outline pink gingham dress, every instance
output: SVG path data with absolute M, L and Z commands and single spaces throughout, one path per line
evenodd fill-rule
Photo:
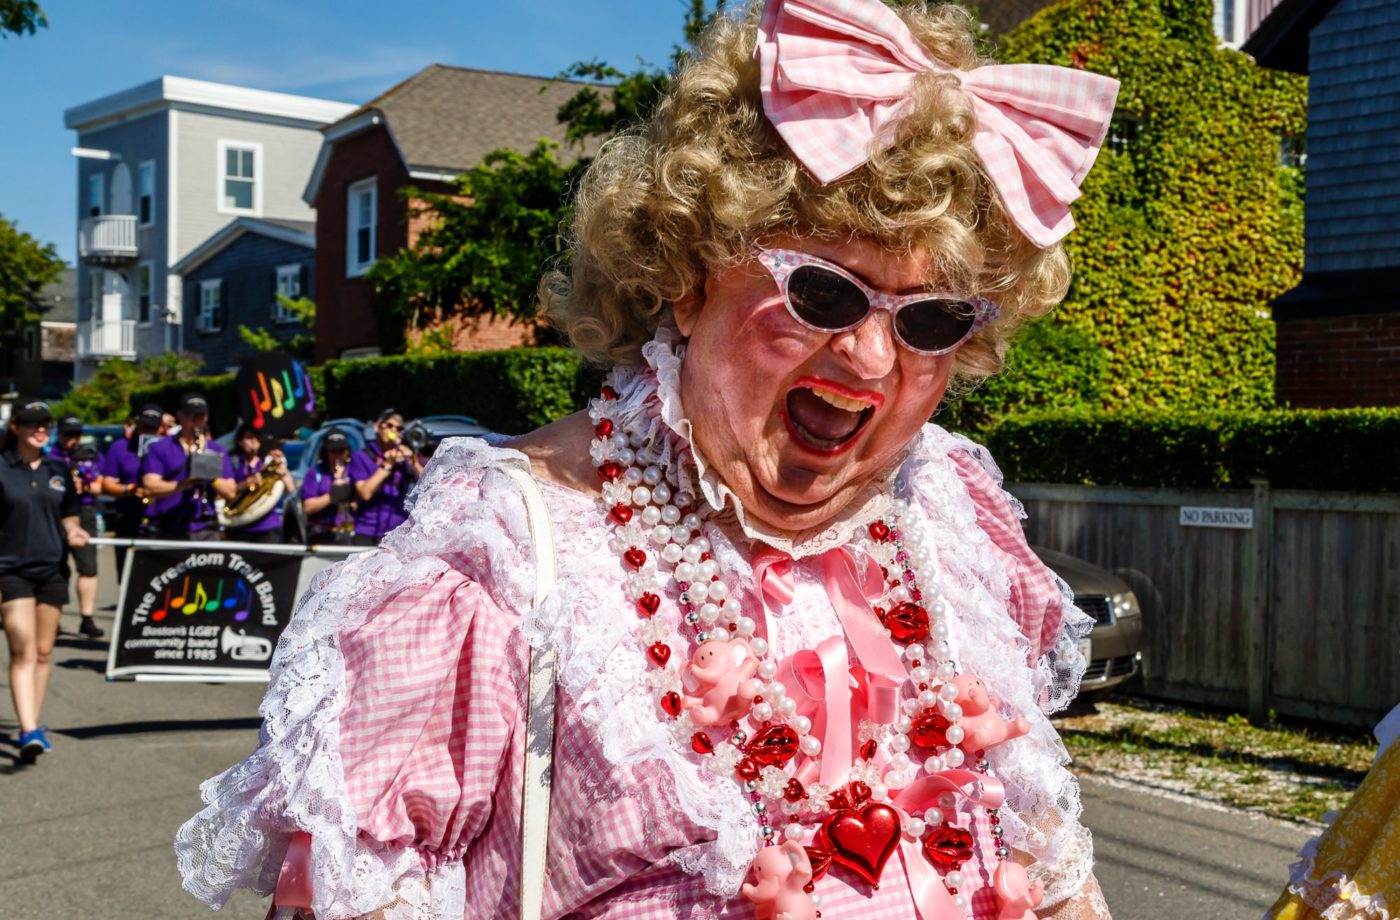
M 527 460 L 509 448 L 465 439 L 445 442 L 414 493 L 411 518 L 374 550 L 350 558 L 319 575 L 280 642 L 264 704 L 262 742 L 256 753 L 202 786 L 206 808 L 181 829 L 175 845 L 186 889 L 216 908 L 239 886 L 270 894 L 292 833 L 312 835 L 313 906 L 318 920 L 374 916 L 405 920 L 515 917 L 517 906 L 527 644 L 548 643 L 559 651 L 559 700 L 544 916 L 617 920 L 752 917 L 752 905 L 737 893 L 756 850 L 756 821 L 733 778 L 715 775 L 665 724 L 636 635 L 638 617 L 622 595 L 622 570 L 597 498 L 543 482 L 560 558 L 558 585 L 543 604 L 534 608 L 533 550 L 521 495 L 502 469 Z M 926 523 L 927 543 L 938 556 L 960 664 L 1033 725 L 1030 734 L 989 751 L 993 771 L 1008 787 L 1003 823 L 1010 844 L 1039 858 L 1031 874 L 1047 883 L 1045 906 L 1079 894 L 1093 866 L 1089 834 L 1079 823 L 1079 793 L 1047 713 L 1068 703 L 1084 666 L 1072 639 L 1091 625 L 1025 543 L 1016 510 L 980 447 L 928 425 L 892 479 Z M 796 597 L 767 623 L 769 643 L 780 660 L 841 631 L 810 553 L 844 542 L 886 508 L 877 492 L 841 520 L 793 550 Z M 905 920 L 916 916 L 900 859 L 895 857 L 875 892 L 837 866 L 817 884 L 825 920 Z M 678 392 L 679 358 L 664 341 L 647 345 L 648 367 L 625 377 L 621 398 L 646 402 L 673 434 L 679 455 L 689 456 Z M 710 519 L 713 553 L 746 603 L 756 603 L 750 561 L 758 545 L 733 512 Z M 963 868 L 977 920 L 996 916 L 989 884 L 994 847 L 984 817 L 973 823 L 977 856 Z M 693 483 L 714 505 L 732 502 L 696 457 L 688 459 Z M 680 616 L 669 599 L 656 617 Z

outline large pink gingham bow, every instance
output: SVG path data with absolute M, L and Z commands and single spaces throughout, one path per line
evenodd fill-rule
M 757 51 L 764 110 L 795 156 L 825 185 L 867 162 L 873 143 L 888 147 L 916 76 L 932 70 L 955 75 L 970 99 L 978 123 L 974 145 L 1013 222 L 1036 246 L 1048 247 L 1064 237 L 1075 226 L 1067 206 L 1080 195 L 1079 185 L 1093 164 L 1107 130 L 1119 86 L 1115 79 L 1083 71 L 1049 65 L 992 65 L 961 72 L 932 58 L 896 13 L 879 0 L 768 0 L 759 28 Z

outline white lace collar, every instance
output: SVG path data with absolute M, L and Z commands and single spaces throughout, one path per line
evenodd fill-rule
M 875 478 L 834 518 L 817 527 L 795 533 L 779 531 L 746 514 L 740 500 L 705 459 L 694 442 L 692 425 L 685 412 L 680 385 L 685 349 L 679 333 L 670 322 L 662 322 L 653 340 L 642 347 L 646 367 L 614 372 L 614 384 L 620 395 L 641 410 L 642 404 L 655 405 L 665 429 L 669 458 L 674 458 L 681 487 L 701 496 L 718 513 L 732 512 L 735 523 L 748 538 L 785 552 L 796 558 L 818 554 L 850 542 L 859 529 L 889 514 L 894 475 L 910 452 L 917 449 L 922 432 L 894 459 L 885 473 Z

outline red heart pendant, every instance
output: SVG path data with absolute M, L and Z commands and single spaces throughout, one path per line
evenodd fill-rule
M 759 776 L 760 768 L 751 758 L 745 757 L 738 762 L 735 767 L 736 773 L 741 779 L 747 780 L 751 780 L 755 779 Z
M 934 750 L 947 746 L 946 731 L 950 726 L 950 722 L 943 716 L 935 710 L 930 710 L 914 718 L 910 736 L 912 742 L 919 748 Z
M 890 533 L 890 528 L 882 521 L 875 521 L 869 525 L 869 532 L 872 538 L 877 542 L 885 542 L 889 539 Z
M 869 786 L 863 782 L 859 781 L 855 781 L 850 784 L 850 789 L 852 801 L 855 806 L 859 806 L 871 798 L 871 790 Z
M 796 730 L 786 725 L 777 724 L 767 726 L 758 732 L 748 744 L 746 752 L 751 759 L 761 767 L 781 767 L 789 761 L 798 750 L 799 740 Z
M 789 780 L 784 791 L 784 799 L 790 803 L 795 803 L 805 798 L 806 794 L 805 790 L 801 782 L 794 777 Z
M 832 856 L 830 852 L 820 847 L 805 847 L 812 869 L 812 882 L 820 881 L 827 872 L 832 861 Z
M 692 736 L 691 743 L 692 749 L 697 753 L 704 755 L 709 755 L 714 753 L 714 746 L 712 741 L 706 733 L 702 732 L 697 732 Z
M 670 691 L 662 695 L 660 700 L 660 704 L 663 710 L 669 715 L 673 717 L 677 716 L 681 710 L 682 702 L 680 695 L 674 691 Z
M 624 560 L 629 566 L 635 570 L 640 570 L 646 560 L 646 556 L 645 552 L 635 547 L 627 550 L 623 556 Z
M 659 608 L 660 600 L 659 596 L 652 593 L 645 593 L 637 600 L 637 606 L 640 613 L 649 618 L 655 615 Z
M 610 510 L 609 515 L 611 519 L 619 525 L 625 525 L 631 520 L 633 513 L 631 508 L 622 504 L 617 504 Z
M 859 751 L 859 758 L 869 761 L 874 759 L 878 750 L 878 744 L 874 739 L 870 739 L 863 743 Z
M 973 857 L 973 836 L 968 830 L 944 825 L 936 829 L 925 838 L 923 845 L 924 856 L 935 866 L 945 872 L 955 870 Z
M 623 473 L 623 467 L 615 461 L 608 460 L 598 466 L 598 472 L 599 476 L 606 481 L 611 482 L 616 480 Z
M 828 807 L 830 811 L 834 813 L 851 807 L 850 795 L 848 787 L 841 787 L 830 794 L 828 798 Z
M 648 656 L 657 667 L 664 668 L 669 660 L 671 653 L 670 645 L 660 642 L 656 642 L 649 647 L 647 651 Z
M 606 438 L 610 436 L 614 429 L 613 423 L 610 419 L 604 418 L 599 421 L 595 427 L 595 434 L 597 438 Z
M 611 400 L 617 399 L 619 395 L 615 389 L 609 385 L 604 385 L 601 390 L 601 394 L 604 399 Z
M 896 848 L 900 833 L 900 821 L 898 812 L 890 806 L 869 801 L 863 806 L 846 810 L 829 817 L 823 828 L 823 836 L 831 851 L 833 860 L 851 869 L 873 887 L 877 888 L 884 867 Z
M 881 622 L 889 629 L 894 639 L 904 643 L 923 642 L 930 634 L 928 611 L 920 605 L 910 602 L 905 602 L 896 605 L 881 618 Z

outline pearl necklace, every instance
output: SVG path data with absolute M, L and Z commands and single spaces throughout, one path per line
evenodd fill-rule
M 712 554 L 693 495 L 681 490 L 678 473 L 661 461 L 666 452 L 639 430 L 625 430 L 616 390 L 609 384 L 588 408 L 595 435 L 590 452 L 602 484 L 602 504 L 612 531 L 608 547 L 622 558 L 625 574 L 624 593 L 639 613 L 638 640 L 654 667 L 648 678 L 676 743 L 689 746 L 715 775 L 734 777 L 757 818 L 762 846 L 778 842 L 772 814 L 784 814 L 783 840 L 801 844 L 812 839 L 821 855 L 828 823 L 838 812 L 867 803 L 889 806 L 891 790 L 906 788 L 922 771 L 931 775 L 963 766 L 967 756 L 958 675 L 933 559 L 903 497 L 894 500 L 894 522 L 874 521 L 858 547 L 880 562 L 887 586 L 885 602 L 874 610 L 902 654 L 908 672 L 897 717 L 890 723 L 861 722 L 859 750 L 845 782 L 830 786 L 800 782 L 784 768 L 798 751 L 815 760 L 823 747 L 778 676 L 779 668 L 754 618 L 743 613 Z M 663 592 L 672 593 L 695 649 L 717 641 L 741 640 L 756 659 L 756 690 L 746 714 L 719 723 L 697 724 L 686 704 L 681 674 L 671 659 L 684 640 L 664 618 L 656 617 Z M 960 866 L 973 855 L 973 835 L 951 823 L 956 797 L 945 791 L 927 815 L 899 812 L 902 833 L 921 843 L 925 855 L 943 874 L 943 882 L 962 914 L 971 911 Z M 1009 857 L 995 807 L 986 812 L 1001 861 Z M 983 750 L 977 748 L 975 767 L 981 775 L 990 772 Z M 909 752 L 916 747 L 928 754 L 916 765 Z M 814 910 L 821 906 L 810 882 L 806 885 Z M 724 727 L 724 736 L 716 740 L 710 730 Z

